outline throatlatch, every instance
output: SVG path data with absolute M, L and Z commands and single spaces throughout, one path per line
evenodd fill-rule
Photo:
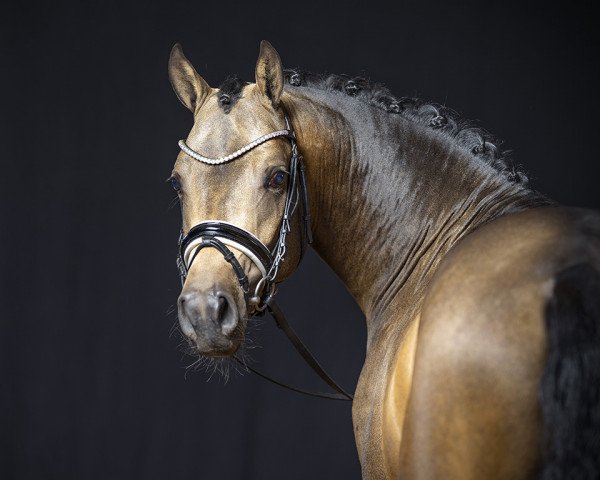
M 231 266 L 235 273 L 248 305 L 252 307 L 251 316 L 262 315 L 266 309 L 303 358 L 322 380 L 338 393 L 312 392 L 277 381 L 245 364 L 235 356 L 235 359 L 249 370 L 267 380 L 278 385 L 303 394 L 337 400 L 352 400 L 353 396 L 345 391 L 327 374 L 287 322 L 283 313 L 274 300 L 279 269 L 287 250 L 287 236 L 291 230 L 291 221 L 296 211 L 301 210 L 301 260 L 305 252 L 307 243 L 312 243 L 307 185 L 302 156 L 299 154 L 294 134 L 287 116 L 284 111 L 286 128 L 264 135 L 229 155 L 215 159 L 205 157 L 191 149 L 184 140 L 179 140 L 179 146 L 183 152 L 196 160 L 209 165 L 219 165 L 234 160 L 267 141 L 278 138 L 286 138 L 290 141 L 292 150 L 289 168 L 289 178 L 282 219 L 276 243 L 271 251 L 260 239 L 251 233 L 230 223 L 219 220 L 204 221 L 191 228 L 187 235 L 180 233 L 177 263 L 182 285 L 198 253 L 204 248 L 211 247 L 217 249 Z M 261 273 L 262 276 L 251 293 L 248 277 L 230 247 L 241 252 L 251 260 Z

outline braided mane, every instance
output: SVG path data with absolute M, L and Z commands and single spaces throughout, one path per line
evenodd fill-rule
M 339 91 L 364 102 L 379 108 L 393 115 L 398 115 L 425 126 L 445 133 L 460 146 L 468 151 L 474 156 L 490 165 L 511 182 L 526 185 L 528 181 L 526 174 L 514 166 L 508 157 L 508 152 L 498 149 L 499 142 L 487 132 L 469 122 L 459 118 L 457 114 L 447 107 L 408 97 L 395 97 L 385 85 L 369 82 L 366 78 L 335 74 L 323 75 L 305 72 L 294 69 L 285 69 L 284 74 L 286 83 L 294 87 L 308 86 L 324 90 Z

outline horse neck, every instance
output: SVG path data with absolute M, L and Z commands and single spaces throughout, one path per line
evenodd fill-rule
M 368 324 L 379 318 L 400 295 L 404 295 L 408 302 L 418 300 L 441 259 L 458 240 L 483 223 L 504 214 L 538 205 L 544 202 L 537 194 L 509 180 L 489 165 L 475 158 L 446 135 L 340 94 L 305 88 L 285 93 L 284 102 L 290 113 L 307 170 L 315 249 L 341 279 L 366 315 Z

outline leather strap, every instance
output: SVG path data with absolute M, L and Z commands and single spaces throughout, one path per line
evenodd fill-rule
M 221 221 L 204 221 L 193 227 L 183 239 L 180 246 L 180 253 L 183 256 L 187 247 L 195 238 L 202 237 L 223 237 L 234 241 L 250 249 L 267 268 L 272 264 L 273 258 L 266 246 L 257 238 L 248 232 L 234 225 Z
M 197 247 L 189 264 L 191 264 L 200 251 L 202 249 L 208 247 L 216 248 L 223 256 L 226 261 L 230 264 L 236 275 L 238 281 L 245 297 L 247 297 L 249 292 L 249 283 L 248 278 L 236 257 L 234 253 L 229 250 L 225 244 L 224 244 L 216 238 L 209 238 L 211 237 L 203 239 L 201 244 Z
M 289 385 L 274 379 L 241 361 L 236 355 L 234 359 L 246 369 L 260 377 L 276 385 L 301 394 L 314 397 L 333 400 L 350 401 L 346 396 L 338 393 L 319 392 L 307 390 L 302 388 Z
M 306 244 L 312 244 L 313 240 L 312 236 L 310 208 L 308 196 L 308 191 L 303 157 L 299 154 L 298 159 L 299 178 L 302 209 L 303 213 L 302 246 L 303 254 Z
M 334 400 L 353 401 L 353 395 L 349 394 L 332 379 L 323 368 L 300 339 L 287 321 L 283 313 L 271 295 L 265 302 L 268 310 L 277 325 L 286 335 L 294 347 L 306 362 L 324 382 L 338 393 L 316 392 L 289 385 L 274 379 L 263 373 L 245 364 L 237 357 L 233 357 L 246 368 L 261 377 L 277 385 L 302 394 L 322 398 Z

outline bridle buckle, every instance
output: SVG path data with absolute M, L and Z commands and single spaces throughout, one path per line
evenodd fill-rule
M 267 307 L 267 299 L 275 296 L 277 288 L 277 286 L 275 282 L 269 280 L 269 278 L 265 276 L 260 279 L 257 283 L 255 288 L 254 295 L 249 298 L 248 303 L 253 306 L 256 312 L 263 312 Z M 262 291 L 265 290 L 265 285 L 267 288 L 266 294 Z

